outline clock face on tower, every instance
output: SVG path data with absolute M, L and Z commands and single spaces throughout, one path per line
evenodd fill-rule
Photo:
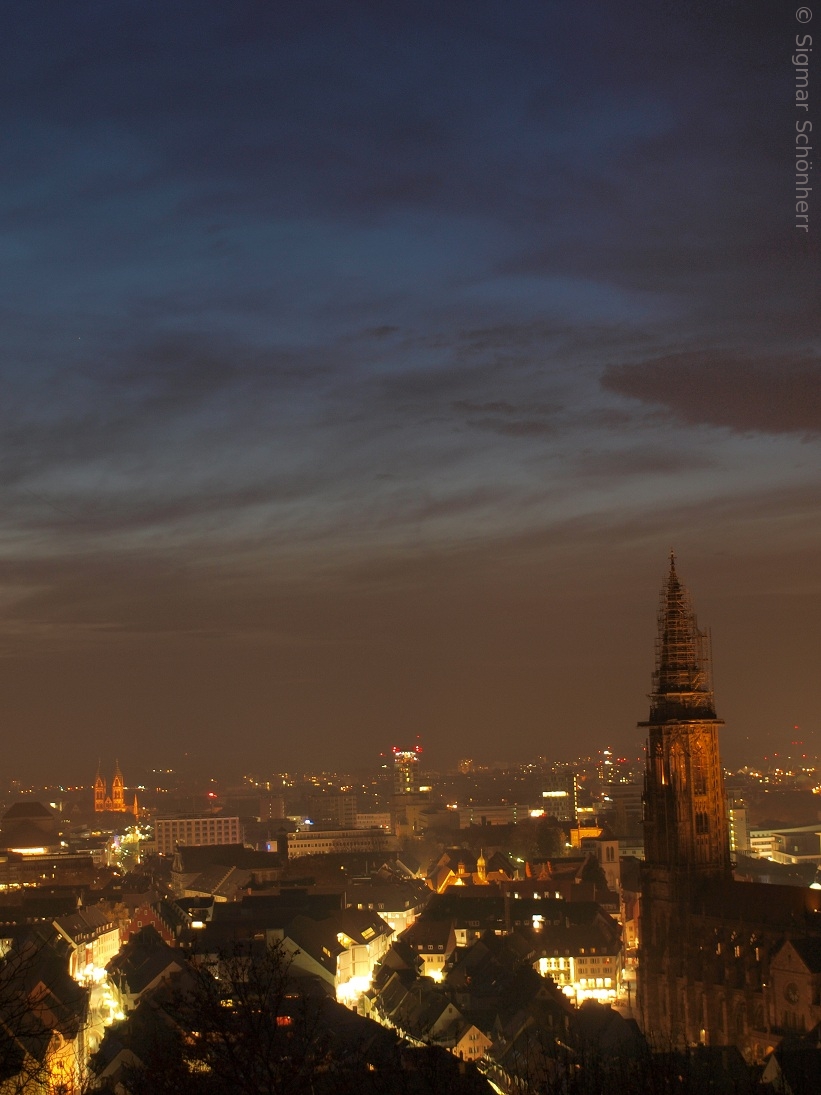
M 799 995 L 798 987 L 795 982 L 790 982 L 786 987 L 784 991 L 784 995 L 787 1001 L 792 1004 L 798 1003 Z

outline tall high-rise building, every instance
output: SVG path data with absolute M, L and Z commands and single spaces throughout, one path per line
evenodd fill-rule
M 422 748 L 419 744 L 412 749 L 404 750 L 394 746 L 392 750 L 393 762 L 393 791 L 395 795 L 412 794 L 418 793 L 420 789 L 420 765 Z
M 420 774 L 422 746 L 418 744 L 411 749 L 402 749 L 394 746 L 392 750 L 393 764 L 393 793 L 391 797 L 391 809 L 392 829 L 395 835 L 411 835 L 424 830 L 430 809 L 430 788 L 422 788 Z
M 546 772 L 542 778 L 542 808 L 546 814 L 555 818 L 560 821 L 575 822 L 578 814 L 578 780 L 575 772 L 569 769 Z

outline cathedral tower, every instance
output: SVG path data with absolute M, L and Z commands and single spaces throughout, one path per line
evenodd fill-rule
M 684 988 L 685 973 L 694 944 L 688 911 L 700 886 L 708 881 L 732 878 L 723 776 L 718 749 L 718 731 L 724 722 L 716 717 L 710 673 L 708 636 L 699 630 L 687 591 L 679 581 L 672 552 L 669 572 L 660 597 L 655 663 L 648 721 L 638 724 L 647 731 L 644 807 L 645 859 L 642 870 L 641 925 L 638 980 L 639 1001 L 645 1034 L 667 1048 L 686 1045 L 694 1028 L 702 1025 L 697 1016 L 698 1004 Z
M 102 776 L 100 764 L 98 760 L 98 767 L 94 785 L 94 806 L 95 812 L 104 812 L 106 808 L 106 804 L 107 790 L 105 781 Z
M 110 809 L 115 812 L 125 812 L 127 808 L 124 799 L 124 782 L 118 759 L 115 763 L 115 771 L 112 782 L 111 804 Z
M 648 730 L 644 800 L 645 863 L 649 866 L 709 875 L 728 873 L 730 864 L 729 841 L 723 778 L 718 749 L 718 731 L 724 721 L 716 717 L 711 683 L 707 634 L 700 631 L 686 591 L 679 581 L 672 553 L 669 574 L 660 599 L 655 668 L 649 720 L 638 725 Z

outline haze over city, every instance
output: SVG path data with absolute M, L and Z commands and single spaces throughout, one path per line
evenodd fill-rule
M 129 768 L 192 757 L 207 771 L 220 762 L 268 770 L 371 765 L 381 751 L 422 738 L 426 764 L 443 769 L 467 754 L 483 760 L 575 757 L 608 746 L 638 756 L 652 670 L 658 594 L 672 546 L 702 626 L 712 628 L 715 689 L 724 762 L 737 765 L 801 741 L 818 753 L 817 651 L 821 630 L 817 211 L 806 234 L 794 226 L 796 12 L 783 2 L 486 2 L 358 4 L 28 3 L 7 14 L 0 41 L 3 69 L 3 397 L 0 709 L 7 771 L 23 778 L 90 780 L 100 752 Z

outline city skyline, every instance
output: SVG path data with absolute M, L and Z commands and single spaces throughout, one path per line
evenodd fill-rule
M 164 6 L 153 1 L 58 7 L 35 0 L 11 14 L 0 46 L 8 92 L 1 106 L 9 148 L 0 177 L 8 277 L 4 295 L 0 708 L 9 770 L 81 781 L 102 751 L 132 770 L 145 759 L 200 755 L 208 768 L 225 752 L 258 771 L 366 765 L 393 744 L 422 740 L 431 768 L 450 768 L 464 755 L 512 761 L 613 748 L 636 756 L 651 679 L 657 598 L 671 547 L 713 646 L 714 682 L 727 766 L 781 750 L 797 725 L 810 753 L 818 753 L 817 653 L 821 636 L 819 484 L 821 417 L 815 212 L 807 234 L 794 228 L 795 77 L 796 10 L 775 3 L 525 2 Z

